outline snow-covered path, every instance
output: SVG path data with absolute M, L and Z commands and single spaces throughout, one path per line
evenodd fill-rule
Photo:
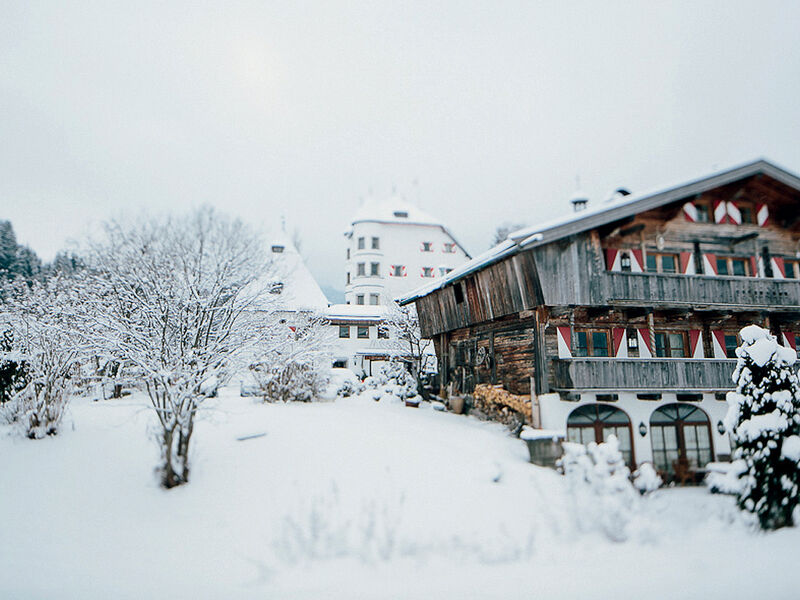
M 800 544 L 798 529 L 766 535 L 749 533 L 741 523 L 729 498 L 712 496 L 703 489 L 662 490 L 644 502 L 631 541 L 619 545 L 597 533 L 577 530 L 560 475 L 527 464 L 527 450 L 499 426 L 455 415 L 356 398 L 321 404 L 261 405 L 226 390 L 222 397 L 208 402 L 195 435 L 191 484 L 166 492 L 158 487 L 152 471 L 157 448 L 146 432 L 152 417 L 142 397 L 97 404 L 76 398 L 62 435 L 37 442 L 16 438 L 0 428 L 0 598 L 498 598 L 502 597 L 735 598 L 751 596 L 798 597 L 798 586 L 790 575 Z M 241 442 L 236 438 L 267 433 Z

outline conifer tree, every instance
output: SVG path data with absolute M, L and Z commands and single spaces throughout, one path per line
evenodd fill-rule
M 794 524 L 794 512 L 800 501 L 800 386 L 794 366 L 797 357 L 793 349 L 780 346 L 769 332 L 754 325 L 741 329 L 742 346 L 737 349 L 738 362 L 733 377 L 737 385 L 736 391 L 728 394 L 729 407 L 725 422 L 735 448 L 733 455 L 734 459 L 743 460 L 747 467 L 740 476 L 744 484 L 737 500 L 740 508 L 755 515 L 762 529 L 770 530 Z

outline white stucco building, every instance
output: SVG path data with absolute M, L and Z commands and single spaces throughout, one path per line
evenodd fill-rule
M 386 200 L 365 202 L 353 218 L 352 227 L 345 235 L 347 242 L 345 283 L 345 302 L 352 305 L 385 305 L 425 283 L 442 277 L 471 257 L 442 223 L 424 211 L 397 197 Z

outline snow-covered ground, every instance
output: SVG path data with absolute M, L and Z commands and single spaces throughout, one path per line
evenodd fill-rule
M 766 534 L 752 532 L 743 523 L 730 497 L 714 496 L 702 488 L 661 490 L 640 502 L 629 541 L 617 544 L 573 516 L 575 506 L 559 474 L 528 464 L 525 444 L 509 437 L 501 426 L 447 413 L 356 397 L 318 404 L 264 405 L 225 389 L 220 398 L 207 401 L 195 434 L 191 483 L 167 492 L 159 488 L 152 471 L 158 450 L 147 432 L 153 417 L 143 397 L 96 403 L 76 398 L 60 436 L 39 441 L 21 439 L 0 427 L 0 598 L 458 598 L 797 598 L 800 592 L 794 573 L 800 541 L 798 528 Z

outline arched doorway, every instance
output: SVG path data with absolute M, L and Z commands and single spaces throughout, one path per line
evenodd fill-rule
M 612 433 L 618 438 L 620 450 L 626 463 L 630 466 L 635 466 L 632 445 L 632 431 L 630 419 L 626 413 L 616 407 L 604 404 L 597 403 L 580 406 L 570 413 L 567 420 L 567 441 L 584 444 L 592 442 L 604 442 Z
M 710 420 L 705 412 L 697 406 L 676 403 L 663 406 L 653 412 L 650 419 L 650 429 L 654 466 L 669 477 L 676 476 L 676 466 L 679 473 L 684 470 L 697 471 L 713 460 Z

